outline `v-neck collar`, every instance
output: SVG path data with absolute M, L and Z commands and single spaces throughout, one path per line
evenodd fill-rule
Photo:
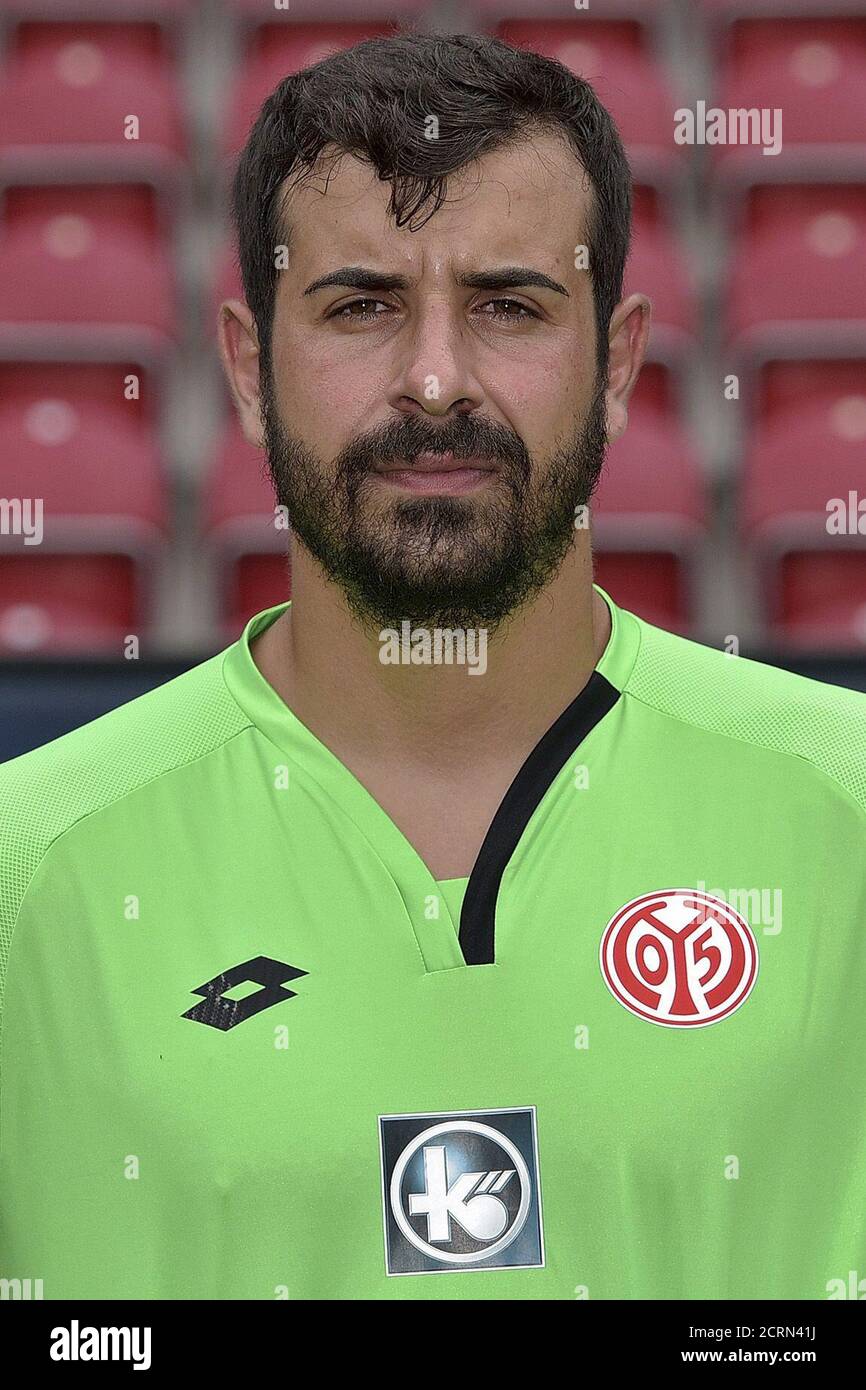
M 229 691 L 255 727 L 317 783 L 342 812 L 349 816 L 388 870 L 400 894 L 427 972 L 495 963 L 495 906 L 502 874 L 530 820 L 568 759 L 588 734 L 616 703 L 632 669 L 640 642 L 639 627 L 633 615 L 619 608 L 599 585 L 594 585 L 611 612 L 611 633 L 605 649 L 586 685 L 536 745 L 518 772 L 495 815 L 469 880 L 459 924 L 451 921 L 447 903 L 440 902 L 446 922 L 430 920 L 430 901 L 442 898 L 435 879 L 418 853 L 364 785 L 295 715 L 260 672 L 249 649 L 252 641 L 291 606 L 286 601 L 252 616 L 238 641 L 224 652 L 222 672 Z

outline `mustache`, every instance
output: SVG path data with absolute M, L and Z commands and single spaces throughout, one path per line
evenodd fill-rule
M 531 460 L 525 445 L 513 432 L 483 417 L 463 413 L 436 427 L 418 415 L 386 422 L 353 441 L 339 454 L 337 461 L 337 475 L 350 482 L 385 463 L 406 461 L 411 464 L 423 453 L 451 453 L 456 458 L 480 457 L 494 461 L 522 480 L 528 479 L 531 469 Z

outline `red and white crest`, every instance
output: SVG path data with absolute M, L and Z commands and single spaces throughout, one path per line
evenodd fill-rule
M 684 1028 L 705 1026 L 729 1016 L 746 1000 L 755 982 L 758 965 L 757 941 L 748 923 L 723 900 L 691 889 L 669 889 L 643 895 L 624 905 L 608 923 L 602 938 L 600 954 L 601 972 L 610 991 L 630 1012 L 662 1026 Z

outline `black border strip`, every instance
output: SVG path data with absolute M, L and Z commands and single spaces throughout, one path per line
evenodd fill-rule
M 542 737 L 520 768 L 493 817 L 468 881 L 460 917 L 459 940 L 466 965 L 490 964 L 495 962 L 495 911 L 502 876 L 532 816 L 550 785 L 582 741 L 619 700 L 621 692 L 595 670 L 584 688 Z

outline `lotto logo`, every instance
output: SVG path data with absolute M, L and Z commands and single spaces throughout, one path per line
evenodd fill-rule
M 660 890 L 631 900 L 613 916 L 602 937 L 600 959 L 603 977 L 612 994 L 633 1014 L 663 1026 L 682 1028 L 705 1026 L 720 1021 L 740 1007 L 754 987 L 758 964 L 757 941 L 747 922 L 722 900 L 696 890 Z
M 431 1114 L 384 1116 L 379 1119 L 386 1249 L 387 1274 L 419 1274 L 461 1269 L 524 1268 L 544 1265 L 534 1107 L 523 1109 L 438 1115 Z

